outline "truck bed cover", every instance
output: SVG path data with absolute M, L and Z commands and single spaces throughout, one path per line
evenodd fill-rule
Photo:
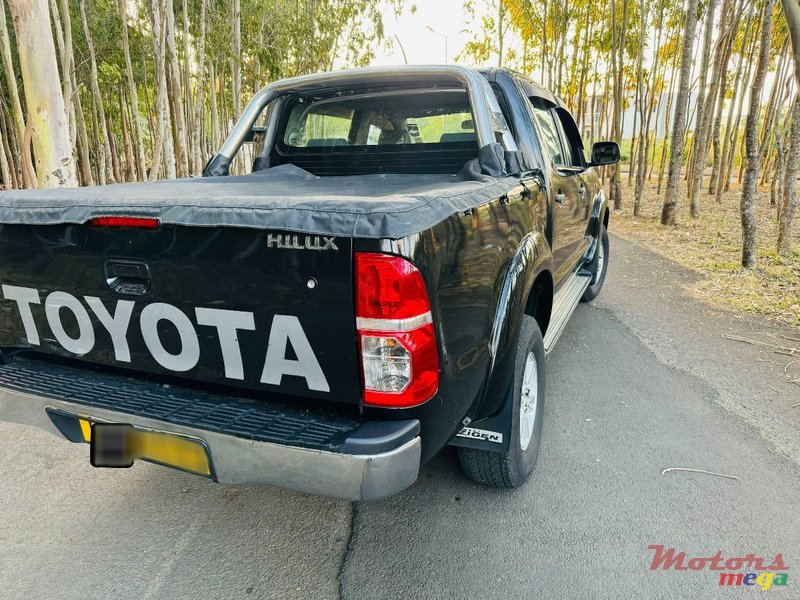
M 241 176 L 211 177 L 52 190 L 13 190 L 0 194 L 0 224 L 54 225 L 59 224 L 82 224 L 95 217 L 110 215 L 151 217 L 167 224 L 207 227 L 242 227 L 323 235 L 397 239 L 426 230 L 454 214 L 487 202 L 509 191 L 519 181 L 496 170 L 497 176 L 487 175 L 481 161 L 475 160 L 456 175 L 440 174 L 413 175 L 403 174 L 384 174 L 330 177 L 318 177 L 293 165 L 284 165 Z M 493 149 L 484 146 L 480 152 L 482 160 Z

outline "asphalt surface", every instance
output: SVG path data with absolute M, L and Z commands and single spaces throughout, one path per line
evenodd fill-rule
M 722 334 L 781 336 L 767 324 L 706 308 L 684 294 L 694 275 L 639 247 L 614 237 L 607 286 L 593 305 L 580 305 L 548 362 L 543 446 L 534 476 L 522 490 L 500 491 L 478 487 L 460 475 L 456 454 L 448 449 L 423 468 L 419 481 L 405 492 L 382 502 L 354 504 L 263 487 L 230 488 L 144 463 L 123 472 L 90 468 L 87 448 L 60 441 L 46 433 L 16 425 L 0 424 L 0 598 L 685 598 L 734 597 L 761 591 L 719 587 L 714 571 L 649 571 L 652 543 L 676 548 L 694 556 L 757 554 L 770 560 L 779 552 L 789 569 L 789 584 L 763 593 L 785 598 L 800 598 L 800 493 L 799 410 L 800 386 L 786 382 L 790 361 L 763 346 L 729 341 Z M 668 467 L 702 468 L 739 479 L 689 472 L 661 472 Z

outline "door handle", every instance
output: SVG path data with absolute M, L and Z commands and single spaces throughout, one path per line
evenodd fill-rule
M 581 185 L 578 190 L 579 195 L 583 198 L 584 198 L 586 194 L 586 190 L 585 186 Z
M 144 261 L 110 259 L 105 262 L 105 269 L 106 282 L 109 288 L 116 293 L 123 295 L 137 296 L 141 296 L 146 294 L 150 291 L 152 282 L 148 265 Z
M 560 191 L 555 195 L 555 202 L 560 205 L 562 205 L 566 199 L 565 194 Z

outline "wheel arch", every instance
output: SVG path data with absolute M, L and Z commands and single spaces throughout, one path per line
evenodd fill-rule
M 528 315 L 534 318 L 539 326 L 542 335 L 544 336 L 549 326 L 553 302 L 553 292 L 554 286 L 552 272 L 546 269 L 544 269 L 539 272 L 529 290 L 525 303 L 524 314 Z
M 607 227 L 609 218 L 609 210 L 605 190 L 601 187 L 597 192 L 594 197 L 587 227 L 587 234 L 595 240 L 599 236 L 601 223 Z
M 505 431 L 504 415 L 508 409 L 508 400 L 514 378 L 514 361 L 516 353 L 516 342 L 524 316 L 529 314 L 541 325 L 549 325 L 549 312 L 552 305 L 553 259 L 549 243 L 541 232 L 534 232 L 523 238 L 501 281 L 489 340 L 491 360 L 483 390 L 468 412 L 470 427 L 484 426 L 487 430 L 503 433 L 503 440 L 501 444 L 457 437 L 452 439 L 451 444 L 466 447 L 482 447 L 486 449 L 505 450 L 510 431 Z

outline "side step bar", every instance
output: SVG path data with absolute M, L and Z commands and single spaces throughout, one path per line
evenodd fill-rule
M 572 273 L 564 283 L 554 297 L 551 320 L 544 338 L 544 347 L 546 355 L 551 352 L 566 326 L 569 319 L 591 281 L 591 275 L 579 270 Z

